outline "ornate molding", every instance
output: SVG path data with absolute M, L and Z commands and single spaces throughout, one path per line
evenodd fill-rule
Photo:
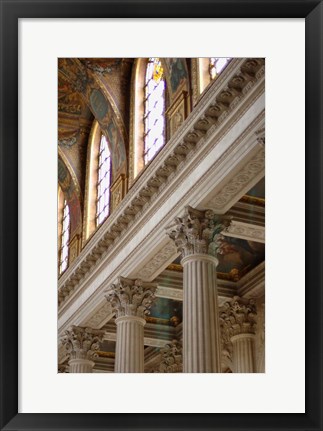
M 227 68 L 226 73 L 221 74 L 212 87 L 212 91 L 206 94 L 188 118 L 183 126 L 162 150 L 160 156 L 152 161 L 149 167 L 132 187 L 116 211 L 110 216 L 108 220 L 86 245 L 78 257 L 63 275 L 59 282 L 59 304 L 63 303 L 71 294 L 80 283 L 93 269 L 96 264 L 119 239 L 125 232 L 129 226 L 145 213 L 151 201 L 155 199 L 160 191 L 166 187 L 166 183 L 174 178 L 186 159 L 190 159 L 192 155 L 202 144 L 203 138 L 212 130 L 212 134 L 219 127 L 223 120 L 225 114 L 237 109 L 237 102 L 242 101 L 261 77 L 256 74 L 262 68 L 264 63 L 263 59 L 255 59 L 253 65 L 247 74 L 245 64 L 249 60 L 234 60 Z M 241 77 L 241 86 L 235 90 L 234 78 Z M 204 117 L 210 117 L 211 121 L 203 122 L 204 130 L 200 129 L 200 124 Z
M 169 287 L 162 286 L 158 286 L 156 292 L 156 297 L 171 299 L 181 301 L 183 300 L 183 290 L 181 289 L 177 289 Z
M 221 232 L 230 224 L 230 217 L 216 215 L 212 210 L 198 210 L 191 207 L 187 206 L 183 217 L 177 217 L 175 220 L 175 224 L 167 229 L 167 234 L 175 243 L 179 251 L 183 257 L 193 254 L 208 254 L 215 256 L 218 254 L 222 254 L 222 244 L 223 236 Z
M 265 145 L 265 129 L 264 127 L 262 128 L 257 131 L 256 132 L 257 142 L 263 145 Z
M 225 302 L 221 308 L 220 306 L 220 323 L 224 340 L 224 344 L 228 344 L 229 340 L 231 340 L 233 336 L 243 334 L 255 334 L 256 320 L 256 304 L 254 299 L 241 298 L 237 296 L 234 296 L 231 301 Z
M 233 237 L 244 239 L 257 242 L 265 243 L 265 227 L 261 226 L 253 225 L 241 222 L 236 221 L 232 220 L 230 227 L 229 225 L 222 233 L 223 235 Z
M 95 330 L 91 328 L 82 327 L 78 326 L 73 326 L 68 330 L 66 330 L 61 340 L 70 359 L 86 359 L 91 360 L 97 357 L 97 352 L 103 339 L 104 331 L 99 330 Z
M 265 150 L 263 146 L 261 146 L 257 154 L 240 170 L 238 174 L 227 183 L 220 192 L 205 205 L 206 207 L 211 208 L 215 211 L 223 209 L 236 196 L 243 194 L 243 191 L 247 188 L 248 190 L 248 184 L 253 180 L 255 176 L 260 174 L 265 171 Z
M 168 263 L 173 261 L 177 257 L 178 253 L 177 247 L 175 246 L 173 242 L 169 242 L 159 251 L 155 254 L 151 260 L 147 263 L 137 272 L 136 276 L 141 279 L 149 281 L 155 278 L 154 275 L 157 274 L 168 265 Z
M 156 289 L 155 285 L 143 283 L 140 279 L 135 280 L 122 277 L 119 277 L 116 283 L 111 285 L 107 291 L 105 297 L 110 302 L 112 309 L 116 311 L 118 317 L 129 316 L 135 316 L 143 318 L 147 314 L 149 314 L 149 310 L 155 297 L 154 293 Z
M 91 327 L 94 328 L 101 328 L 106 322 L 110 320 L 113 316 L 111 305 L 109 302 L 106 302 L 88 321 L 87 319 L 85 326 Z

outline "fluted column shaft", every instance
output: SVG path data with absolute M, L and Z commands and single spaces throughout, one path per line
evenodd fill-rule
M 181 262 L 183 266 L 183 289 L 184 293 L 183 302 L 183 373 L 202 373 L 221 372 L 220 351 L 220 337 L 218 313 L 218 298 L 217 287 L 216 268 L 218 261 L 215 257 L 205 254 L 193 254 L 183 258 Z
M 123 316 L 116 319 L 117 331 L 116 351 L 115 372 L 120 373 L 144 373 L 144 326 L 146 322 L 145 319 L 135 316 Z
M 93 372 L 93 368 L 95 364 L 93 361 L 84 359 L 71 359 L 69 362 L 69 373 L 91 373 Z
M 234 373 L 255 373 L 255 353 L 254 334 L 247 333 L 243 334 L 236 335 L 231 338 L 232 344 L 233 368 Z
M 234 296 L 231 300 L 224 303 L 220 310 L 220 320 L 222 328 L 223 344 L 227 346 L 230 351 L 230 345 L 232 349 L 232 371 L 235 373 L 252 373 L 256 372 L 255 357 L 255 339 L 256 317 L 257 316 L 255 300 L 252 298 L 241 298 L 238 296 Z
M 176 217 L 173 225 L 167 229 L 167 234 L 175 243 L 182 255 L 183 277 L 183 372 L 190 373 L 216 373 L 221 372 L 221 363 L 220 359 L 221 339 L 218 311 L 218 299 L 216 267 L 218 263 L 216 256 L 223 252 L 223 231 L 230 223 L 230 218 L 217 215 L 211 210 L 201 210 L 186 206 L 183 217 Z

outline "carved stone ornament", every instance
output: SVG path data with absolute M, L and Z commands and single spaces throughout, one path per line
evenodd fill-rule
M 256 320 L 256 304 L 254 299 L 241 298 L 237 296 L 234 296 L 231 301 L 224 303 L 220 310 L 220 322 L 224 344 L 227 344 L 231 337 L 241 334 L 255 334 Z
M 185 209 L 185 215 L 182 217 L 177 217 L 174 224 L 167 229 L 167 233 L 170 238 L 173 239 L 179 251 L 183 257 L 193 254 L 200 253 L 209 254 L 213 256 L 216 256 L 223 253 L 222 247 L 224 237 L 221 232 L 230 225 L 231 219 L 230 217 L 217 215 L 211 210 L 198 210 L 188 206 Z
M 117 310 L 117 317 L 128 316 L 132 316 L 143 317 L 147 314 L 149 314 L 149 310 L 155 297 L 156 286 L 151 284 L 145 283 L 138 279 L 135 280 L 122 277 L 119 277 L 116 283 L 111 285 L 107 291 L 105 297 L 111 303 L 112 309 Z
M 99 355 L 96 354 L 100 347 L 100 343 L 102 342 L 105 331 L 101 330 L 96 330 L 91 328 L 75 326 L 73 326 L 68 330 L 66 330 L 61 340 L 62 344 L 66 346 L 65 347 L 67 353 L 70 359 L 84 359 L 91 360 Z
M 262 128 L 260 129 L 256 132 L 257 139 L 257 142 L 263 145 L 265 145 L 265 128 Z
M 155 373 L 175 373 L 182 372 L 183 368 L 182 361 L 182 345 L 176 340 L 174 340 L 170 343 L 165 345 L 160 351 L 162 358 L 160 363 L 157 368 L 152 371 Z

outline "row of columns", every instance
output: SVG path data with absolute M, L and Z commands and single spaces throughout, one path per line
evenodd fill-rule
M 186 206 L 184 216 L 176 219 L 174 224 L 168 228 L 167 233 L 175 243 L 182 255 L 183 277 L 183 373 L 221 373 L 221 353 L 224 347 L 232 356 L 233 372 L 244 373 L 255 372 L 255 352 L 254 339 L 256 310 L 254 301 L 235 297 L 219 308 L 216 269 L 218 262 L 217 255 L 222 253 L 223 237 L 222 232 L 230 223 L 230 219 L 224 216 L 218 216 L 211 210 L 202 211 Z M 144 373 L 144 333 L 145 317 L 154 299 L 156 286 L 150 283 L 119 277 L 116 283 L 111 286 L 106 293 L 106 297 L 116 314 L 117 335 L 116 346 L 115 372 L 124 373 Z M 92 372 L 96 351 L 103 338 L 103 332 L 88 328 L 72 327 L 71 331 L 66 331 L 62 341 L 70 355 L 70 372 Z

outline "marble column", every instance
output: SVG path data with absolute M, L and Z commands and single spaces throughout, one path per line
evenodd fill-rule
M 221 372 L 220 345 L 220 334 L 218 310 L 218 298 L 216 268 L 218 261 L 216 257 L 221 251 L 223 237 L 221 233 L 230 223 L 230 218 L 218 216 L 209 210 L 203 211 L 187 206 L 184 217 L 175 219 L 175 224 L 167 229 L 167 233 L 174 241 L 182 256 L 181 264 L 183 265 L 183 373 L 216 373 Z
M 255 338 L 256 316 L 256 307 L 254 299 L 241 298 L 235 295 L 232 300 L 225 303 L 220 310 L 220 317 L 221 327 L 224 338 L 230 341 L 232 346 L 232 358 L 233 372 L 238 373 L 252 373 L 256 372 L 255 355 Z
M 104 331 L 90 328 L 76 326 L 72 326 L 69 330 L 66 330 L 64 335 L 61 340 L 69 356 L 69 373 L 92 373 L 94 365 L 93 359 L 97 356 L 97 352 L 103 339 Z
M 135 280 L 119 277 L 116 283 L 109 288 L 106 295 L 106 299 L 111 303 L 112 307 L 116 312 L 117 337 L 116 344 L 115 372 L 120 373 L 144 373 L 144 326 L 146 322 L 144 316 L 149 313 L 149 309 L 154 299 L 155 286 L 148 283 L 144 283 L 140 280 Z

